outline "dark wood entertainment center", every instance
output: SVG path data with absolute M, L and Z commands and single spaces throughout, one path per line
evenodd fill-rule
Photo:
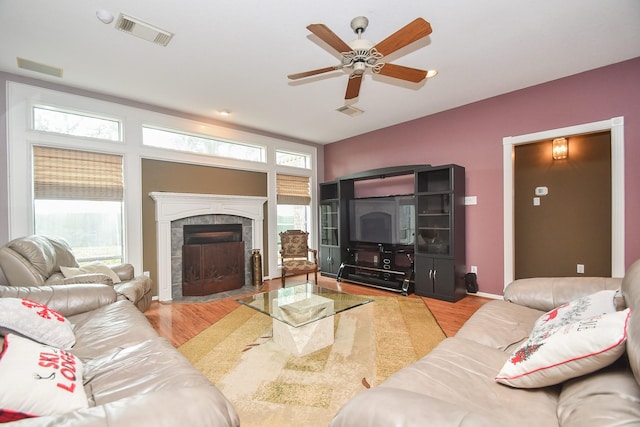
M 319 253 L 321 274 L 343 281 L 390 290 L 405 295 L 410 293 L 450 301 L 457 301 L 466 294 L 465 276 L 465 175 L 463 167 L 456 165 L 431 166 L 427 165 L 410 165 L 365 171 L 320 184 L 320 238 Z M 413 178 L 413 191 L 409 194 L 356 197 L 356 182 L 370 181 L 384 188 L 384 178 L 401 177 Z

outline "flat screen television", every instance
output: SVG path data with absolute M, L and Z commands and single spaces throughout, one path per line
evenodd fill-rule
M 361 242 L 381 244 L 404 245 L 413 245 L 415 240 L 415 202 L 413 194 L 392 196 L 376 197 L 353 199 L 349 201 L 349 216 L 350 220 L 349 229 L 350 241 L 355 242 Z

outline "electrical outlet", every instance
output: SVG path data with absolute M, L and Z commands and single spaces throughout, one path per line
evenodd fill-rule
M 584 265 L 582 264 L 577 264 L 577 273 L 580 274 L 584 274 L 585 270 L 584 269 Z
M 148 271 L 144 271 L 143 274 L 144 276 L 149 277 L 150 277 L 150 272 Z
M 473 273 L 477 274 L 477 266 L 471 266 L 470 268 L 470 272 Z

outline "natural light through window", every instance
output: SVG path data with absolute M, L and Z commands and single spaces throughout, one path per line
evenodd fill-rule
M 41 107 L 33 107 L 33 126 L 34 130 L 58 133 L 67 135 L 94 138 L 113 141 L 121 141 L 121 123 L 116 120 L 101 118 L 80 113 Z
M 123 262 L 123 240 L 122 213 L 123 203 L 119 201 L 52 200 L 35 199 L 34 203 L 35 213 L 35 234 L 64 238 L 73 249 L 75 256 L 79 262 L 100 261 L 109 264 L 117 264 Z
M 276 164 L 278 165 L 296 167 L 308 169 L 312 168 L 311 167 L 311 160 L 309 155 L 278 150 L 276 152 Z
M 260 146 L 224 141 L 216 139 L 148 127 L 143 127 L 143 144 L 149 146 L 195 153 L 205 154 L 241 160 L 260 162 L 265 162 L 265 148 Z

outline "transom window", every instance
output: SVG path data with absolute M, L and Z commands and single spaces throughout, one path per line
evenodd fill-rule
M 303 168 L 307 169 L 311 169 L 311 158 L 309 155 L 305 154 L 290 152 L 288 151 L 276 150 L 276 163 L 277 165 Z
M 82 113 L 62 110 L 49 107 L 37 106 L 33 106 L 33 126 L 34 130 L 50 132 L 73 136 L 87 137 L 113 141 L 122 141 L 122 127 L 120 121 L 113 119 L 103 118 Z
M 249 161 L 261 162 L 265 162 L 265 148 L 260 146 L 245 144 L 189 134 L 149 127 L 143 127 L 143 144 L 149 146 L 195 153 L 204 154 Z

